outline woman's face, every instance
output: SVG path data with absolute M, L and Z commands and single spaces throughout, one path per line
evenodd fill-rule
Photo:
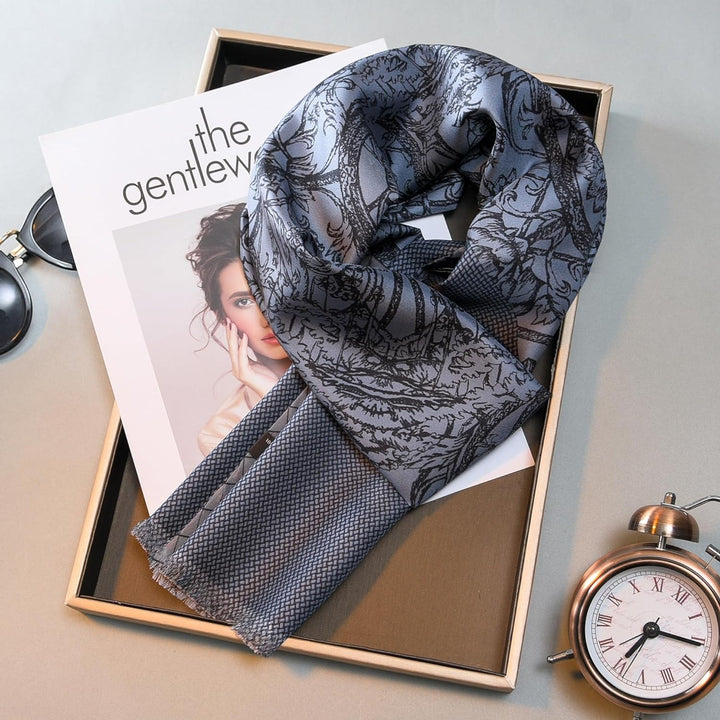
M 283 359 L 288 357 L 257 305 L 252 295 L 240 261 L 238 260 L 229 264 L 220 272 L 218 277 L 221 305 L 226 316 L 237 327 L 238 331 L 247 335 L 249 347 L 258 355 L 273 359 Z

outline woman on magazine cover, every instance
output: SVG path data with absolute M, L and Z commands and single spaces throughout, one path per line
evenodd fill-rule
M 291 364 L 289 357 L 275 336 L 252 296 L 237 251 L 240 216 L 244 208 L 244 203 L 223 207 L 202 219 L 195 248 L 186 255 L 198 279 L 205 298 L 205 306 L 198 314 L 208 335 L 221 344 L 217 336 L 223 327 L 233 376 L 238 380 L 238 385 L 201 430 L 198 437 L 198 444 L 203 455 L 207 455 L 274 385 Z

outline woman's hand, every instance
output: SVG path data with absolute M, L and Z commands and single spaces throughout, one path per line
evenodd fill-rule
M 247 334 L 239 332 L 237 327 L 228 317 L 225 322 L 227 342 L 232 368 L 232 372 L 236 379 L 253 390 L 262 397 L 273 387 L 276 381 L 262 373 L 256 371 L 248 354 L 249 347 Z

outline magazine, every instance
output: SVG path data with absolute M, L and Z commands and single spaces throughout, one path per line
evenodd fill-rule
M 323 78 L 356 59 L 385 49 L 384 41 L 379 40 L 229 86 L 167 104 L 41 137 L 41 144 L 75 258 L 78 271 L 148 509 L 152 513 L 275 382 L 287 366 L 281 348 L 267 353 L 253 341 L 253 329 L 241 327 L 242 322 L 218 322 L 219 314 L 213 310 L 212 287 L 231 282 L 237 295 L 245 277 L 207 265 L 210 243 L 220 241 L 222 230 L 243 208 L 256 151 L 283 115 Z M 521 431 L 457 480 L 462 487 L 534 464 Z M 442 217 L 422 219 L 422 232 L 440 236 L 449 233 Z

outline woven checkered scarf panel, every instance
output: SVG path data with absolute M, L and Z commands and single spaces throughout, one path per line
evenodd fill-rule
M 530 75 L 498 59 L 473 50 L 443 46 L 415 46 L 383 52 L 350 65 L 320 84 L 279 124 L 258 155 L 238 247 L 253 295 L 293 362 L 294 367 L 169 500 L 134 532 L 149 552 L 156 579 L 203 613 L 228 623 L 257 652 L 268 655 L 316 609 L 402 515 L 450 481 L 472 461 L 505 439 L 547 400 L 547 392 L 532 374 L 535 362 L 553 341 L 564 315 L 590 269 L 604 226 L 606 187 L 601 157 L 584 122 L 560 96 Z M 406 222 L 428 215 L 453 211 L 469 192 L 475 200 L 475 214 L 461 242 L 427 238 Z M 266 432 L 273 442 L 260 454 L 257 443 Z

